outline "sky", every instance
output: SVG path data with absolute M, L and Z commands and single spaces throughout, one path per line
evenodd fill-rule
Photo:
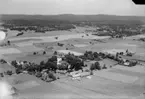
M 0 0 L 0 14 L 41 14 L 46 15 L 63 14 L 88 14 L 86 15 L 97 14 L 122 15 L 130 15 L 141 16 L 145 16 L 145 5 L 138 5 L 138 6 L 133 3 L 132 0 Z

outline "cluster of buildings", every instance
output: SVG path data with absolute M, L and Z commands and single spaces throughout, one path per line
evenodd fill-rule
M 72 77 L 72 80 L 77 80 L 75 79 L 79 80 L 84 77 L 89 78 L 87 79 L 91 79 L 91 72 L 87 72 L 85 70 L 84 72 L 80 70 L 79 71 L 75 71 L 70 73 L 68 76 Z
M 75 79 L 79 80 L 84 77 L 87 77 L 89 80 L 91 77 L 91 75 L 90 70 L 86 69 L 82 69 L 84 70 L 74 71 L 69 72 L 67 76 L 71 77 L 72 79 L 73 80 L 77 80 Z M 70 68 L 70 64 L 65 61 L 64 62 L 62 58 L 65 57 L 63 55 L 65 55 L 65 53 L 62 55 L 62 52 L 61 54 L 57 56 L 57 66 L 62 65 L 67 65 L 68 70 Z M 58 73 L 64 74 L 67 74 L 67 72 L 62 70 L 61 72 L 59 69 Z M 78 54 L 77 53 L 77 55 L 78 55 Z M 88 71 L 87 72 L 87 70 L 88 70 Z M 63 72 L 64 73 L 62 73 L 62 72 Z
M 118 60 L 118 63 L 122 65 L 132 67 L 130 66 L 135 66 L 137 63 L 137 61 L 126 59 L 120 56 L 120 55 L 129 56 L 133 56 L 134 53 L 127 50 L 125 51 L 126 50 L 121 50 L 111 49 L 113 50 L 103 51 L 107 53 L 105 54 L 109 54 L 114 55 L 114 56 L 116 60 L 117 62 Z

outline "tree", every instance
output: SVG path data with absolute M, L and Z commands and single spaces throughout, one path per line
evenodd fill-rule
M 117 59 L 119 55 L 119 54 L 117 51 L 116 56 Z
M 40 72 L 38 72 L 34 75 L 39 78 L 42 77 L 42 73 Z
M 17 63 L 15 59 L 14 61 L 11 62 L 11 65 L 15 67 L 17 67 Z
M 65 58 L 67 62 L 71 65 L 70 69 L 73 69 L 78 70 L 82 69 L 82 66 L 84 66 L 84 62 L 80 59 L 78 58 L 80 57 L 74 57 L 76 56 L 69 54 L 71 55 L 66 55 Z
M 8 73 L 6 74 L 11 76 L 13 74 L 12 71 L 8 70 L 7 72 Z
M 56 78 L 52 72 L 49 72 L 48 74 L 49 78 L 54 79 L 52 80 L 56 80 Z
M 57 55 L 57 51 L 56 52 L 55 50 L 54 55 Z
M 8 40 L 7 43 L 9 46 L 11 42 Z
M 40 65 L 45 65 L 45 63 L 46 62 L 42 61 L 41 60 Z
M 53 56 L 49 59 L 47 60 L 51 62 L 52 62 L 56 61 L 57 63 L 57 56 Z
M 129 52 L 127 48 L 126 53 L 128 53 Z
M 3 64 L 8 63 L 3 59 L 1 59 L 0 62 Z
M 46 53 L 46 51 L 43 51 L 43 55 L 47 54 Z
M 90 67 L 91 72 L 92 71 L 96 69 L 96 68 L 94 64 L 93 63 Z
M 95 69 L 100 70 L 101 70 L 101 66 L 100 66 L 99 62 L 95 62 L 94 66 L 95 64 Z
M 68 68 L 69 64 L 66 62 L 65 62 L 60 65 L 58 67 L 59 70 L 68 70 Z
M 18 67 L 16 70 L 16 74 L 20 74 L 21 72 L 21 71 Z
M 107 69 L 106 65 L 104 64 L 105 65 L 101 68 L 103 69 Z
M 57 63 L 55 62 L 48 61 L 45 65 L 45 69 L 52 70 L 55 72 L 56 72 L 57 68 Z
M 34 52 L 33 55 L 36 55 L 36 52 Z
M 58 37 L 55 37 L 55 39 L 58 39 Z
M 98 58 L 98 56 L 99 56 L 97 52 L 94 52 L 93 54 L 94 58 Z
M 0 73 L 0 77 L 4 77 L 4 74 L 2 73 Z

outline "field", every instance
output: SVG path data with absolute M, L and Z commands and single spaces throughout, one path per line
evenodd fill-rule
M 31 75 L 27 75 L 23 74 L 22 75 L 9 77 L 9 78 L 18 80 L 22 83 L 16 84 L 14 86 L 21 91 L 20 92 L 21 97 L 33 97 L 46 99 L 50 98 L 51 99 L 89 99 L 102 99 L 100 98 L 109 99 L 132 99 L 139 96 L 144 92 L 144 78 L 145 74 L 144 70 L 145 68 L 140 66 L 132 67 L 114 66 L 114 67 L 105 71 L 94 71 L 94 74 L 91 79 L 83 78 L 79 81 L 77 80 L 73 80 L 68 77 L 66 77 L 50 83 L 46 83 L 39 80 Z M 8 35 L 9 35 L 7 39 L 11 41 L 11 43 L 17 46 L 14 48 L 0 48 L 0 55 L 9 61 L 16 60 L 23 60 L 39 64 L 42 60 L 46 61 L 50 57 L 53 55 L 54 51 L 62 51 L 67 53 L 69 51 L 78 54 L 83 53 L 86 51 L 102 52 L 103 51 L 117 51 L 128 50 L 136 53 L 131 58 L 134 59 L 139 59 L 138 57 L 142 57 L 140 59 L 145 60 L 144 56 L 140 56 L 145 53 L 145 48 L 144 44 L 138 41 L 134 41 L 132 37 L 124 39 L 119 38 L 109 39 L 111 37 L 105 37 L 93 36 L 90 32 L 88 36 L 87 36 L 84 28 L 77 28 L 76 30 L 68 31 L 54 31 L 46 33 L 24 33 L 24 35 L 19 37 L 15 36 L 16 32 L 12 33 L 10 30 Z M 115 64 L 115 61 L 106 60 L 102 62 L 110 65 Z M 38 52 L 38 54 L 34 56 L 33 52 Z M 63 46 L 59 46 L 58 43 L 64 44 Z M 45 55 L 43 55 L 43 51 L 47 51 Z M 127 57 L 125 58 L 129 58 L 131 57 Z M 68 48 L 68 50 L 65 49 Z
M 144 87 L 144 79 L 139 85 L 139 80 L 137 80 L 141 77 L 143 80 L 143 75 L 145 75 L 145 73 L 141 73 L 136 76 L 136 72 L 127 72 L 124 70 L 121 71 L 119 68 L 120 72 L 116 70 L 114 68 L 108 71 L 104 71 L 100 72 L 95 71 L 95 75 L 94 77 L 93 75 L 91 80 L 89 80 L 86 78 L 82 78 L 81 81 L 73 81 L 69 79 L 61 80 L 58 82 L 55 83 L 58 84 L 63 87 L 66 88 L 65 86 L 67 86 L 71 87 L 72 90 L 76 90 L 74 91 L 77 92 L 81 95 L 83 95 L 89 98 L 96 97 L 102 98 L 106 95 L 111 96 L 115 98 L 120 99 L 119 97 L 125 97 L 123 98 L 128 99 L 130 98 L 125 98 L 127 96 L 131 98 L 132 97 L 139 96 L 142 92 L 144 90 L 143 85 Z M 131 73 L 135 75 L 129 76 L 129 75 Z M 100 95 L 101 93 L 102 97 Z M 88 93 L 83 93 L 86 92 Z M 141 76 L 142 74 L 142 78 Z M 107 99 L 106 97 L 105 99 Z

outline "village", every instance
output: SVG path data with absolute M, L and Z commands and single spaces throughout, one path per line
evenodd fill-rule
M 135 53 L 130 52 L 127 50 L 124 52 L 118 52 L 114 50 L 113 50 L 109 52 L 95 52 L 87 51 L 83 54 L 81 53 L 77 53 L 72 51 L 66 50 L 68 51 L 62 50 L 58 52 L 55 52 L 54 55 L 50 59 L 49 58 L 47 63 L 46 64 L 43 60 L 40 64 L 37 64 L 25 61 L 13 61 L 10 63 L 8 63 L 16 68 L 16 73 L 18 74 L 23 73 L 27 73 L 33 75 L 34 75 L 45 81 L 49 82 L 49 80 L 52 81 L 57 79 L 60 77 L 55 77 L 53 73 L 57 73 L 63 74 L 69 76 L 73 78 L 71 79 L 79 79 L 79 80 L 83 77 L 91 78 L 92 75 L 93 77 L 93 72 L 94 70 L 98 70 L 109 69 L 119 64 L 120 65 L 130 67 L 136 66 L 136 65 L 140 63 L 137 61 L 124 59 L 120 56 L 130 56 L 130 57 Z M 113 63 L 109 65 L 106 61 L 106 64 L 104 60 L 113 61 L 114 61 Z M 1 64 L 6 64 L 7 62 L 3 59 L 0 60 Z M 12 75 L 13 73 L 12 71 L 8 71 L 5 74 Z M 4 74 L 2 73 L 1 72 L 2 78 Z M 52 73 L 49 72 L 52 71 L 54 72 Z M 45 66 L 40 66 L 43 65 Z M 47 66 L 50 65 L 52 66 Z M 66 53 L 63 53 L 64 52 Z

